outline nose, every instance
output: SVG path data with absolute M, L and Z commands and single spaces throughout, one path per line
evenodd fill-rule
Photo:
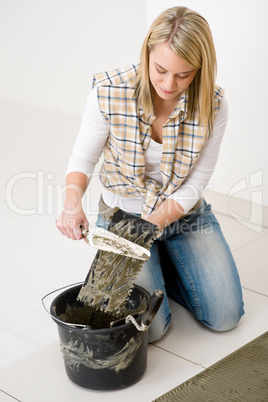
M 166 78 L 164 83 L 165 87 L 164 89 L 167 91 L 174 91 L 172 90 L 176 89 L 176 82 L 175 78 L 171 75 L 168 75 Z

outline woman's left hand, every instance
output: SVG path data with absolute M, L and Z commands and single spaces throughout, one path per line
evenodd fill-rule
M 182 217 L 184 215 L 184 211 L 180 204 L 176 201 L 172 199 L 168 198 L 160 205 L 160 206 L 147 217 L 144 219 L 151 223 L 155 224 L 158 228 L 160 230 L 164 229 L 167 225 L 168 226 L 178 219 Z

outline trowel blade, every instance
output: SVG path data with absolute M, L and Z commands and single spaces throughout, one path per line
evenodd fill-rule
M 111 252 L 125 256 L 138 259 L 145 261 L 150 258 L 150 251 L 143 247 L 137 244 L 115 234 L 104 229 L 94 226 L 91 230 L 82 232 L 88 241 L 89 245 L 100 250 Z

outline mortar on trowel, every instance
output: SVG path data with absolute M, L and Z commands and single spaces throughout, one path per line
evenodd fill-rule
M 86 388 L 100 390 L 110 390 L 124 388 L 138 381 L 144 373 L 147 365 L 148 329 L 160 306 L 163 298 L 162 290 L 157 290 L 152 297 L 146 290 L 134 284 L 136 278 L 144 261 L 144 250 L 139 250 L 142 260 L 129 255 L 132 249 L 137 249 L 137 245 L 142 242 L 148 250 L 152 242 L 154 231 L 154 226 L 133 215 L 117 210 L 112 219 L 109 229 L 110 234 L 121 235 L 125 240 L 136 244 L 127 244 L 127 252 L 121 252 L 125 247 L 120 247 L 120 254 L 108 251 L 98 251 L 83 286 L 77 285 L 63 292 L 53 300 L 50 309 L 50 314 L 58 327 L 61 348 L 67 375 L 75 383 Z M 100 315 L 104 315 L 108 320 L 109 326 L 98 328 L 93 328 L 89 325 L 70 322 L 61 319 L 69 308 L 77 303 L 89 305 Z M 103 275 L 109 271 L 103 284 L 98 286 L 102 280 L 98 274 Z M 110 242 L 110 246 L 114 246 L 115 242 Z M 120 305 L 115 305 L 116 298 Z

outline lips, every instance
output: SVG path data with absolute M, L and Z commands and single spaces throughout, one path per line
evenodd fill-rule
M 175 93 L 177 91 L 167 91 L 160 87 L 159 87 L 162 92 L 167 95 L 171 95 Z

